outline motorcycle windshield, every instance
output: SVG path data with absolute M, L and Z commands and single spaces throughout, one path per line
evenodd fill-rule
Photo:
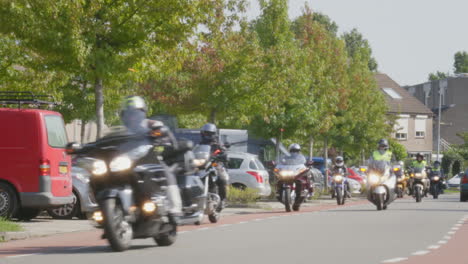
M 196 159 L 203 159 L 208 160 L 210 156 L 211 145 L 197 145 L 193 150 L 193 152 L 195 156 Z
M 390 168 L 391 167 L 389 162 L 385 161 L 379 161 L 373 160 L 369 165 L 369 171 L 370 171 L 379 175 L 380 176 L 382 176 L 388 172 L 389 172 Z
M 280 162 L 277 167 L 281 169 L 294 170 L 305 168 L 306 159 L 305 158 L 303 155 L 291 155 L 289 156 L 285 156 L 281 158 Z

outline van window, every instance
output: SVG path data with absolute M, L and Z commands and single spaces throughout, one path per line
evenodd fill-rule
M 229 158 L 228 161 L 228 169 L 238 169 L 240 168 L 243 161 L 243 159 L 235 158 Z
M 65 147 L 68 142 L 63 121 L 63 120 L 60 116 L 52 115 L 48 115 L 44 117 L 45 119 L 46 126 L 48 139 L 48 142 L 51 147 L 58 148 L 65 148 Z

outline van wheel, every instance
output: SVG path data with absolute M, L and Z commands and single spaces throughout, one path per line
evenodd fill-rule
M 40 209 L 34 208 L 20 208 L 18 212 L 18 220 L 27 221 L 29 221 L 34 218 L 38 216 L 41 211 Z
M 0 218 L 5 218 L 9 219 L 15 215 L 18 209 L 18 199 L 16 194 L 14 190 L 8 185 L 0 182 Z

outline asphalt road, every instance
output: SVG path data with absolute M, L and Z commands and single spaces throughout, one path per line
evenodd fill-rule
M 275 212 L 246 216 L 242 218 L 227 218 L 218 225 L 206 225 L 185 229 L 180 234 L 176 243 L 169 247 L 157 247 L 152 239 L 142 240 L 135 240 L 131 249 L 122 253 L 111 252 L 105 241 L 99 240 L 96 231 L 82 233 L 79 237 L 64 239 L 64 247 L 44 247 L 30 248 L 27 255 L 18 255 L 0 258 L 0 263 L 32 263 L 39 264 L 64 263 L 68 264 L 77 263 L 200 263 L 206 264 L 275 263 L 347 263 L 395 263 L 410 258 L 415 264 L 420 262 L 412 256 L 435 254 L 452 243 L 458 231 L 468 219 L 468 204 L 460 203 L 457 195 L 442 195 L 439 199 L 425 198 L 422 203 L 417 203 L 412 199 L 397 200 L 385 211 L 377 211 L 374 206 L 368 203 L 356 203 L 351 206 L 316 209 L 305 212 L 289 214 Z M 466 230 L 468 234 L 468 223 L 466 223 Z M 421 258 L 421 263 L 428 263 Z

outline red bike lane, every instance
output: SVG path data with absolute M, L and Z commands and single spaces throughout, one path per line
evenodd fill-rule
M 101 238 L 102 230 L 97 230 L 67 233 L 44 237 L 0 243 L 0 258 L 11 257 L 34 254 L 50 254 L 70 251 L 84 248 L 104 246 L 108 245 L 107 241 Z M 274 210 L 265 212 L 226 216 L 221 218 L 219 222 L 214 224 L 205 222 L 201 225 L 197 226 L 196 225 L 182 226 L 178 228 L 178 232 L 191 231 L 204 228 L 211 228 L 228 224 L 237 224 L 272 217 L 276 217 L 293 214 L 300 214 L 327 210 L 369 203 L 363 200 L 363 201 L 350 202 L 343 206 L 328 204 L 312 206 L 305 206 L 298 212 L 292 212 L 288 213 L 283 210 Z

